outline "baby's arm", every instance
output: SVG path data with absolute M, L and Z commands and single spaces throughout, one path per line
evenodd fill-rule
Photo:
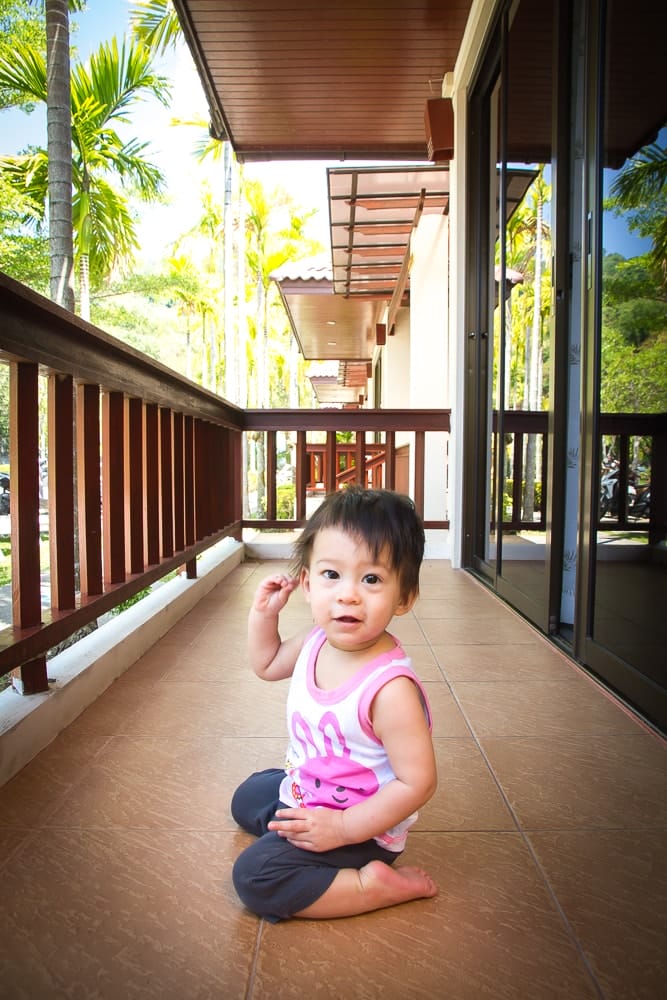
M 313 851 L 324 851 L 348 844 L 363 842 L 389 830 L 424 805 L 435 792 L 437 777 L 432 741 L 418 689 L 409 678 L 399 677 L 385 685 L 375 697 L 372 708 L 372 719 L 374 731 L 384 744 L 396 778 L 363 802 L 344 810 L 322 808 L 278 810 L 269 826 L 296 846 Z
M 298 585 L 298 580 L 283 574 L 274 574 L 261 582 L 255 594 L 248 619 L 248 648 L 250 665 L 256 674 L 265 680 L 278 680 L 291 676 L 303 639 L 301 635 L 282 641 L 279 631 L 279 615 L 285 606 L 291 594 Z

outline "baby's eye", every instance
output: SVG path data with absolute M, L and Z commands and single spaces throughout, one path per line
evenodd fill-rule
M 381 582 L 381 578 L 376 574 L 370 573 L 365 575 L 363 579 L 365 583 L 373 585 Z
M 322 571 L 322 576 L 326 579 L 333 580 L 338 579 L 339 573 L 332 569 L 326 569 Z

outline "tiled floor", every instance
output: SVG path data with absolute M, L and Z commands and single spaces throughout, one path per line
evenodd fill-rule
M 342 921 L 266 924 L 242 909 L 230 883 L 230 863 L 249 838 L 234 826 L 228 807 L 231 791 L 251 770 L 280 763 L 284 747 L 284 684 L 268 685 L 251 676 L 245 662 L 245 619 L 251 595 L 266 566 L 253 561 L 239 567 L 0 793 L 0 998 L 279 1000 L 283 998 L 478 1000 L 482 998 L 654 1000 L 667 996 L 667 877 L 665 851 L 667 820 L 667 750 L 661 742 L 470 577 L 442 562 L 427 562 L 422 570 L 422 595 L 411 616 L 397 620 L 395 629 L 428 688 L 434 712 L 440 787 L 410 837 L 405 859 L 429 870 L 439 882 L 439 897 Z M 284 627 L 308 620 L 306 604 L 295 594 L 284 617 Z

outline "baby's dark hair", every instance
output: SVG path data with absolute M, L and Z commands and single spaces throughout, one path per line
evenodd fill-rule
M 386 552 L 392 569 L 398 573 L 402 600 L 407 600 L 418 593 L 420 568 L 424 553 L 425 537 L 422 521 L 411 498 L 393 491 L 352 486 L 328 495 L 307 522 L 302 533 L 295 543 L 291 570 L 296 577 L 310 564 L 315 535 L 322 529 L 339 528 L 363 541 L 368 547 L 374 559 Z

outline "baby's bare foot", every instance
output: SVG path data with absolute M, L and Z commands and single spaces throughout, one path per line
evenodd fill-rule
M 376 859 L 359 870 L 359 876 L 364 892 L 375 901 L 375 908 L 393 905 L 415 899 L 434 897 L 439 892 L 434 881 L 424 870 L 411 866 L 402 866 L 392 867 Z

